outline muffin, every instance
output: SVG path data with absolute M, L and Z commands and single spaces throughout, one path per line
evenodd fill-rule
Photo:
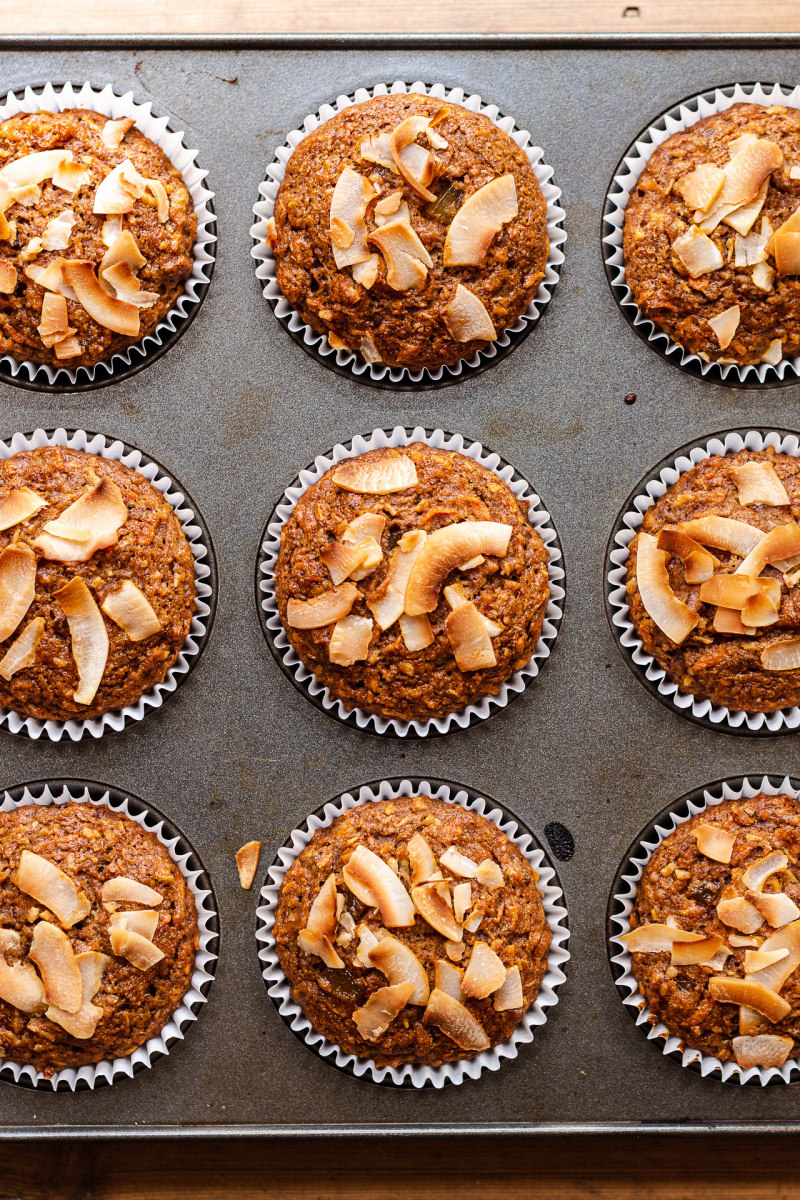
M 800 1051 L 800 922 L 798 864 L 800 853 L 800 804 L 788 795 L 770 796 L 761 793 L 753 798 L 724 802 L 692 816 L 659 844 L 643 872 L 631 918 L 632 932 L 621 937 L 632 954 L 632 971 L 653 1015 L 688 1046 L 726 1061 L 734 1058 L 743 1068 L 779 1066 Z
M 63 368 L 90 367 L 122 351 L 152 332 L 177 300 L 192 269 L 197 222 L 190 196 L 181 175 L 161 149 L 134 127 L 132 119 L 112 120 L 91 110 L 71 109 L 58 113 L 18 114 L 0 124 L 0 354 Z
M 360 355 L 365 361 L 416 370 L 451 365 L 485 347 L 526 310 L 543 280 L 549 252 L 545 201 L 525 151 L 486 116 L 428 95 L 383 95 L 345 109 L 303 138 L 289 159 L 269 227 L 269 240 L 276 262 L 276 278 L 283 295 L 312 328 L 327 335 L 331 345 Z
M 472 1056 L 506 1040 L 535 1000 L 545 973 L 551 937 L 533 867 L 493 823 L 467 809 L 423 796 L 365 803 L 349 811 L 315 834 L 287 871 L 278 896 L 274 928 L 278 956 L 293 996 L 316 1031 L 348 1053 L 394 1068 L 407 1063 L 435 1066 Z
M 119 462 L 58 445 L 17 453 L 0 463 L 0 705 L 30 718 L 59 720 L 90 719 L 131 704 L 162 680 L 177 658 L 191 625 L 195 604 L 194 559 L 173 507 L 144 476 Z
M 632 191 L 625 214 L 624 251 L 626 281 L 640 310 L 682 347 L 707 361 L 742 364 L 771 363 L 800 355 L 800 193 L 800 111 L 780 105 L 738 103 L 675 134 L 656 148 Z
M 58 805 L 26 805 L 0 813 L 0 1055 L 15 1062 L 30 1064 L 48 1078 L 58 1071 L 128 1055 L 162 1030 L 190 987 L 199 936 L 194 898 L 180 870 L 158 839 L 130 818 L 103 805 L 70 803 Z
M 519 501 L 503 481 L 471 457 L 418 442 L 402 448 L 381 448 L 338 463 L 304 493 L 283 528 L 275 576 L 276 601 L 289 641 L 302 661 L 345 707 L 400 720 L 426 719 L 456 712 L 484 696 L 497 694 L 502 684 L 531 659 L 540 635 L 549 595 L 547 548 L 527 519 L 527 501 Z
M 800 459 L 770 449 L 711 456 L 684 473 L 645 513 L 640 530 L 630 544 L 626 585 L 630 616 L 643 646 L 682 691 L 736 711 L 771 712 L 800 703 Z

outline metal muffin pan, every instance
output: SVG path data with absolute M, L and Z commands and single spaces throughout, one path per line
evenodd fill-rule
M 151 1070 L 92 1093 L 47 1095 L 0 1083 L 0 1135 L 7 1138 L 488 1134 L 629 1131 L 798 1131 L 800 1118 L 792 1089 L 723 1087 L 657 1055 L 623 1009 L 606 964 L 605 908 L 613 878 L 634 836 L 665 804 L 714 778 L 793 773 L 792 740 L 727 738 L 681 719 L 646 694 L 619 657 L 603 611 L 604 549 L 617 512 L 635 482 L 675 448 L 730 427 L 798 428 L 800 385 L 757 391 L 734 389 L 673 369 L 632 333 L 608 286 L 603 269 L 602 211 L 611 171 L 642 126 L 686 96 L 739 80 L 794 78 L 800 36 L 692 38 L 443 37 L 7 39 L 0 44 L 0 78 L 6 91 L 50 78 L 93 79 L 152 101 L 198 147 L 215 188 L 220 251 L 212 285 L 197 318 L 170 350 L 148 369 L 92 394 L 38 393 L 3 386 L 3 436 L 37 426 L 91 427 L 151 451 L 188 489 L 208 525 L 218 558 L 219 600 L 215 630 L 191 679 L 159 711 L 113 738 L 47 745 L 1 734 L 3 787 L 48 777 L 100 778 L 162 810 L 195 846 L 214 884 L 220 915 L 220 964 L 208 1003 L 186 1040 Z M 353 1079 L 318 1059 L 287 1030 L 263 987 L 255 940 L 257 893 L 241 891 L 232 854 L 247 840 L 262 839 L 262 875 L 289 833 L 326 799 L 365 780 L 409 776 L 454 778 L 510 809 L 543 841 L 545 826 L 560 824 L 575 843 L 572 857 L 557 864 L 571 927 L 569 971 L 556 1009 L 526 1051 L 497 1071 L 455 1088 L 407 1091 Z M 497 451 L 542 490 L 563 544 L 570 594 L 557 655 L 510 708 L 457 736 L 412 743 L 372 737 L 332 721 L 298 694 L 266 652 L 254 602 L 253 570 L 262 531 L 277 494 L 317 452 L 366 430 L 397 425 L 455 428 Z M 253 197 L 285 133 L 331 97 L 386 79 L 435 79 L 479 93 L 527 127 L 554 167 L 566 211 L 566 260 L 546 320 L 511 354 L 483 374 L 442 390 L 401 394 L 364 387 L 321 366 L 287 337 L 261 297 L 250 258 Z

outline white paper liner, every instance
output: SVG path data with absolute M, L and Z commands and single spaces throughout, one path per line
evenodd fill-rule
M 60 1084 L 66 1084 L 73 1093 L 79 1085 L 93 1089 L 99 1084 L 111 1084 L 123 1076 L 132 1078 L 136 1069 L 153 1066 L 153 1061 L 169 1054 L 169 1046 L 184 1038 L 183 1026 L 198 1019 L 197 1009 L 208 1001 L 202 989 L 210 984 L 215 976 L 206 969 L 219 958 L 209 947 L 218 936 L 212 925 L 217 915 L 211 904 L 212 893 L 200 887 L 202 871 L 190 869 L 190 852 L 179 853 L 179 837 L 168 837 L 161 820 L 147 811 L 138 815 L 132 812 L 127 798 L 120 804 L 112 804 L 108 791 L 100 798 L 93 798 L 87 788 L 54 785 L 52 790 L 47 784 L 37 797 L 26 786 L 21 799 L 15 801 L 5 790 L 0 812 L 6 812 L 27 805 L 44 805 L 83 802 L 97 806 L 104 805 L 115 812 L 121 812 L 151 833 L 164 845 L 184 876 L 195 899 L 199 931 L 199 944 L 190 985 L 179 1006 L 157 1036 L 149 1039 L 130 1055 L 76 1068 L 64 1068 L 48 1079 L 30 1064 L 22 1064 L 0 1057 L 0 1072 L 12 1074 L 15 1082 L 23 1081 L 45 1089 L 57 1090 Z
M 201 651 L 200 641 L 205 635 L 211 610 L 208 600 L 213 590 L 205 581 L 212 572 L 204 560 L 209 552 L 202 541 L 203 531 L 196 523 L 194 511 L 169 477 L 138 450 L 127 450 L 120 440 L 110 441 L 100 434 L 91 435 L 80 429 L 71 434 L 60 427 L 51 434 L 40 428 L 29 435 L 17 432 L 7 441 L 0 441 L 0 462 L 19 452 L 49 446 L 65 446 L 119 462 L 142 475 L 162 494 L 174 510 L 194 557 L 196 604 L 189 632 L 178 657 L 163 681 L 141 696 L 136 703 L 89 720 L 56 721 L 25 717 L 13 710 L 0 707 L 0 728 L 4 723 L 12 734 L 24 733 L 34 739 L 45 736 L 57 742 L 66 734 L 73 742 L 87 734 L 98 739 L 108 730 L 120 732 L 128 721 L 141 721 L 150 709 L 161 707 L 165 696 L 174 692 L 191 667 L 189 660 Z
M 664 113 L 637 139 L 612 182 L 607 202 L 611 209 L 603 219 L 612 229 L 602 240 L 607 248 L 604 255 L 606 265 L 616 271 L 612 287 L 625 289 L 619 305 L 636 313 L 632 324 L 647 332 L 647 342 L 659 344 L 658 349 L 668 355 L 678 354 L 681 367 L 691 365 L 706 377 L 713 369 L 726 381 L 731 374 L 744 383 L 752 374 L 751 383 L 763 383 L 774 377 L 783 380 L 788 372 L 800 376 L 800 357 L 782 360 L 775 366 L 765 363 L 741 365 L 706 362 L 671 339 L 668 334 L 640 311 L 626 282 L 623 246 L 625 212 L 629 198 L 655 149 L 673 135 L 690 127 L 703 118 L 725 111 L 735 104 L 745 102 L 765 105 L 777 104 L 800 109 L 800 86 L 794 88 L 760 83 L 742 85 L 738 84 L 714 91 L 712 100 L 702 93 L 678 105 L 679 117 Z
M 509 332 L 519 333 L 530 323 L 538 320 L 541 310 L 549 301 L 559 278 L 559 269 L 565 258 L 561 249 L 568 236 L 560 224 L 566 213 L 558 204 L 562 191 L 552 183 L 553 168 L 543 162 L 543 149 L 530 144 L 530 132 L 516 128 L 513 118 L 501 116 L 497 105 L 485 105 L 477 93 L 466 97 L 462 88 L 447 89 L 440 83 L 429 86 L 419 80 L 410 85 L 397 80 L 391 87 L 381 83 L 370 89 L 358 88 L 353 95 L 339 95 L 334 105 L 324 104 L 317 113 L 305 117 L 302 129 L 292 130 L 267 171 L 268 179 L 261 183 L 258 191 L 262 197 L 252 208 L 257 220 L 250 230 L 256 244 L 250 253 L 257 262 L 256 277 L 265 284 L 263 294 L 274 307 L 275 314 L 294 333 L 302 333 L 304 345 L 312 347 L 322 361 L 334 354 L 337 366 L 346 367 L 357 377 L 367 373 L 376 383 L 388 378 L 392 383 L 434 381 L 461 376 L 464 366 L 474 368 L 495 358 L 499 350 L 510 346 Z M 492 343 L 469 359 L 463 358 L 454 365 L 432 369 L 391 368 L 382 363 L 368 364 L 349 350 L 333 350 L 326 336 L 311 328 L 284 298 L 276 280 L 275 261 L 267 239 L 267 222 L 274 212 L 274 204 L 289 158 L 304 137 L 347 107 L 366 102 L 374 96 L 419 93 L 458 104 L 472 112 L 483 114 L 512 138 L 527 155 L 547 205 L 546 217 L 550 250 L 544 278 L 527 310 Z
M 800 457 L 800 438 L 795 435 L 782 435 L 773 431 L 765 436 L 751 429 L 743 437 L 738 433 L 732 432 L 712 438 L 706 444 L 693 447 L 688 455 L 680 455 L 672 465 L 662 470 L 658 479 L 653 480 L 634 498 L 634 507 L 625 514 L 623 520 L 626 527 L 618 532 L 615 539 L 618 548 L 611 551 L 609 558 L 614 565 L 607 577 L 612 589 L 608 600 L 615 610 L 612 621 L 621 645 L 648 679 L 656 685 L 660 695 L 667 698 L 678 712 L 707 720 L 716 725 L 738 729 L 743 726 L 754 731 L 764 728 L 774 733 L 797 729 L 800 724 L 800 708 L 792 707 L 769 713 L 747 713 L 713 705 L 710 700 L 681 692 L 651 655 L 647 654 L 631 620 L 626 591 L 626 580 L 629 545 L 642 523 L 644 513 L 686 472 L 708 457 L 746 450 L 762 451 L 771 445 L 779 453 Z
M 267 615 L 266 624 L 284 664 L 311 695 L 319 698 L 325 709 L 344 720 L 354 715 L 358 728 L 365 729 L 371 724 L 380 735 L 391 729 L 397 736 L 406 737 L 412 730 L 422 738 L 434 730 L 441 734 L 447 733 L 453 725 L 465 730 L 473 717 L 484 720 L 491 716 L 493 708 L 503 708 L 538 675 L 541 663 L 550 655 L 563 611 L 561 606 L 565 593 L 561 583 L 565 574 L 558 562 L 562 557 L 550 516 L 535 493 L 510 465 L 502 466 L 500 456 L 487 450 L 479 443 L 436 429 L 429 434 L 421 426 L 410 431 L 398 426 L 390 432 L 377 428 L 366 438 L 356 435 L 349 448 L 338 443 L 329 456 L 317 456 L 313 468 L 299 472 L 300 486 L 288 488 L 275 510 L 278 519 L 270 523 L 261 550 L 264 557 L 260 567 L 263 578 L 258 586 L 262 594 L 261 607 Z M 518 499 L 530 498 L 529 520 L 541 537 L 549 554 L 548 574 L 550 594 L 540 637 L 530 662 L 502 685 L 496 696 L 488 696 L 456 713 L 440 718 L 408 722 L 367 713 L 359 708 L 348 708 L 330 693 L 305 666 L 290 644 L 279 614 L 274 582 L 282 529 L 302 495 L 336 463 L 380 447 L 405 446 L 417 441 L 463 454 L 476 460 L 503 480 Z
M 177 322 L 187 317 L 189 306 L 200 303 L 203 288 L 210 280 L 206 265 L 215 261 L 209 249 L 217 240 L 210 228 L 216 218 L 208 205 L 214 195 L 203 183 L 208 173 L 198 168 L 195 162 L 198 151 L 184 147 L 183 132 L 173 132 L 168 127 L 168 118 L 152 116 L 152 103 L 140 104 L 134 101 L 132 91 L 118 97 L 110 85 L 95 90 L 87 81 L 77 92 L 69 82 L 61 86 L 48 82 L 40 92 L 28 86 L 21 98 L 10 91 L 0 109 L 0 121 L 21 113 L 33 113 L 43 110 L 55 113 L 75 108 L 91 109 L 113 119 L 132 117 L 136 128 L 161 149 L 180 172 L 192 199 L 197 220 L 193 268 L 180 297 L 152 332 L 135 344 L 94 366 L 71 369 L 17 359 L 10 355 L 3 356 L 0 361 L 8 364 L 13 378 L 24 371 L 32 382 L 39 371 L 45 373 L 49 384 L 60 383 L 75 385 L 81 372 L 91 381 L 95 380 L 99 366 L 108 373 L 110 382 L 116 367 L 131 367 L 133 351 L 145 358 L 149 351 L 162 345 L 166 335 L 175 332 Z
M 627 989 L 629 994 L 623 1000 L 624 1004 L 638 1010 L 636 1025 L 648 1025 L 647 1039 L 663 1041 L 663 1054 L 677 1059 L 679 1053 L 682 1066 L 698 1066 L 701 1076 L 745 1084 L 756 1080 L 764 1086 L 771 1082 L 792 1082 L 791 1075 L 800 1071 L 800 1059 L 791 1057 L 781 1068 L 758 1068 L 742 1069 L 735 1060 L 724 1063 L 715 1056 L 687 1047 L 682 1039 L 671 1033 L 663 1022 L 649 1009 L 632 971 L 632 955 L 620 938 L 631 930 L 630 917 L 636 902 L 639 880 L 658 845 L 680 825 L 693 816 L 725 801 L 753 797 L 762 792 L 771 796 L 788 795 L 797 800 L 799 793 L 791 784 L 788 776 L 776 787 L 765 774 L 760 781 L 752 782 L 746 776 L 743 781 L 724 782 L 713 791 L 704 790 L 704 804 L 688 801 L 688 814 L 684 816 L 673 813 L 667 814 L 648 839 L 642 841 L 631 859 L 632 869 L 620 879 L 620 890 L 612 897 L 622 908 L 622 912 L 610 918 L 620 930 L 609 941 L 620 950 L 610 960 L 624 970 L 616 982 L 620 990 Z M 682 801 L 677 801 L 676 808 L 682 806 Z
M 360 787 L 357 797 L 349 792 L 325 805 L 323 818 L 312 814 L 302 826 L 294 830 L 267 873 L 270 881 L 259 892 L 264 904 L 256 910 L 259 923 L 255 937 L 261 945 L 258 956 L 263 965 L 262 975 L 281 1015 L 315 1053 L 360 1078 L 367 1078 L 376 1083 L 441 1088 L 447 1083 L 460 1084 L 466 1079 L 476 1079 L 485 1071 L 497 1071 L 505 1059 L 516 1058 L 521 1045 L 534 1041 L 534 1028 L 546 1023 L 546 1009 L 558 1003 L 557 988 L 567 979 L 562 968 L 571 956 L 565 946 L 571 933 L 564 922 L 568 912 L 562 904 L 564 894 L 555 882 L 555 871 L 547 865 L 543 852 L 501 810 L 479 796 L 471 800 L 467 792 L 441 784 L 435 789 L 423 779 L 417 788 L 405 778 L 396 786 L 385 780 L 376 785 Z M 458 805 L 491 821 L 516 845 L 539 874 L 538 887 L 552 938 L 548 953 L 547 970 L 535 1000 L 506 1041 L 471 1059 L 462 1059 L 436 1067 L 407 1064 L 399 1068 L 380 1067 L 371 1059 L 361 1059 L 345 1051 L 319 1034 L 292 999 L 289 984 L 280 966 L 273 931 L 278 894 L 287 870 L 318 829 L 329 827 L 338 816 L 363 803 L 422 795 Z

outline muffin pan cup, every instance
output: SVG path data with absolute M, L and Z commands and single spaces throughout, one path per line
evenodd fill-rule
M 398 80 L 389 87 L 383 83 L 371 88 L 359 88 L 351 95 L 339 95 L 333 104 L 326 104 L 304 119 L 302 128 L 291 131 L 267 171 L 267 178 L 259 187 L 261 198 L 252 209 L 258 219 L 250 231 L 256 243 L 250 254 L 257 261 L 256 278 L 264 284 L 263 293 L 278 318 L 298 344 L 326 367 L 368 386 L 396 390 L 429 390 L 448 386 L 481 373 L 513 351 L 535 327 L 557 284 L 567 235 L 562 225 L 565 213 L 558 203 L 562 191 L 552 182 L 553 168 L 543 163 L 543 149 L 530 144 L 530 132 L 517 129 L 513 118 L 501 115 L 496 105 L 484 103 L 478 94 L 465 95 L 463 88 L 448 89 L 441 83 L 430 85 L 418 81 L 408 85 Z M 414 370 L 387 366 L 383 363 L 369 364 L 349 350 L 334 350 L 326 336 L 313 329 L 291 306 L 281 292 L 275 276 L 275 261 L 267 240 L 267 227 L 289 158 L 303 138 L 343 110 L 379 95 L 420 93 L 447 100 L 488 117 L 523 149 L 537 178 L 547 205 L 546 216 L 550 250 L 543 281 L 526 311 L 485 348 L 451 366 Z
M 626 664 L 646 690 L 663 704 L 687 719 L 708 729 L 741 736 L 758 738 L 793 733 L 800 727 L 800 708 L 795 706 L 768 713 L 748 713 L 713 705 L 710 700 L 682 692 L 653 658 L 646 652 L 630 618 L 626 592 L 626 577 L 630 543 L 641 525 L 644 513 L 687 471 L 710 456 L 737 452 L 743 449 L 761 451 L 772 445 L 777 452 L 800 457 L 800 435 L 784 430 L 761 429 L 723 431 L 702 442 L 688 444 L 661 461 L 636 485 L 618 514 L 607 545 L 605 568 L 605 608 L 614 639 Z
M 736 83 L 691 96 L 660 115 L 651 125 L 645 127 L 626 151 L 614 172 L 606 198 L 603 216 L 603 255 L 607 277 L 613 294 L 624 316 L 636 333 L 664 359 L 695 375 L 726 386 L 758 390 L 796 384 L 800 373 L 800 356 L 793 359 L 784 358 L 775 366 L 765 363 L 743 365 L 707 362 L 677 343 L 659 326 L 640 310 L 626 282 L 623 248 L 625 212 L 629 198 L 655 149 L 675 133 L 688 129 L 699 120 L 726 110 L 736 103 L 777 104 L 800 109 L 800 87 L 767 83 Z
M 514 816 L 495 800 L 454 783 L 436 779 L 394 778 L 369 783 L 352 792 L 344 792 L 311 814 L 303 825 L 294 829 L 276 855 L 259 896 L 265 903 L 257 909 L 256 939 L 259 944 L 258 955 L 267 989 L 279 1013 L 292 1032 L 321 1059 L 352 1076 L 387 1086 L 421 1089 L 442 1087 L 478 1078 L 484 1071 L 499 1071 L 504 1061 L 517 1057 L 521 1045 L 534 1041 L 534 1030 L 546 1022 L 549 1008 L 558 1003 L 558 988 L 566 979 L 563 969 L 570 956 L 566 947 L 569 937 L 568 917 L 560 884 L 552 864 L 534 835 Z M 457 804 L 492 821 L 517 846 L 539 874 L 538 885 L 552 937 L 547 967 L 538 995 L 507 1040 L 481 1054 L 434 1067 L 408 1064 L 398 1068 L 380 1067 L 371 1059 L 362 1059 L 344 1051 L 315 1030 L 291 996 L 289 984 L 280 966 L 273 931 L 279 888 L 288 869 L 318 829 L 329 827 L 337 817 L 361 804 L 423 794 L 445 802 Z
M 25 1087 L 60 1092 L 93 1090 L 135 1075 L 169 1054 L 172 1047 L 185 1036 L 184 1027 L 197 1020 L 207 997 L 216 972 L 218 954 L 211 948 L 218 938 L 217 906 L 211 882 L 195 850 L 176 826 L 154 807 L 119 789 L 91 781 L 59 779 L 33 782 L 4 790 L 0 807 L 2 812 L 29 805 L 59 805 L 75 802 L 107 807 L 115 812 L 122 812 L 158 838 L 178 865 L 195 899 L 199 932 L 199 943 L 189 989 L 158 1035 L 149 1039 L 129 1055 L 102 1061 L 79 1068 L 63 1068 L 48 1079 L 31 1065 L 0 1058 L 0 1079 Z
M 664 808 L 639 834 L 625 855 L 613 883 L 607 911 L 607 930 L 609 962 L 616 986 L 623 1003 L 637 1025 L 646 1028 L 648 1039 L 660 1044 L 664 1055 L 706 1078 L 732 1084 L 760 1086 L 794 1083 L 800 1079 L 800 1058 L 790 1058 L 779 1068 L 743 1068 L 734 1060 L 723 1062 L 714 1056 L 689 1047 L 677 1036 L 649 1009 L 631 969 L 632 957 L 621 937 L 631 930 L 630 916 L 635 905 L 639 881 L 657 846 L 687 819 L 725 801 L 753 797 L 758 794 L 800 796 L 800 781 L 788 776 L 765 775 L 760 779 L 756 776 L 743 776 L 717 781 L 688 793 Z
M 92 109 L 114 119 L 131 117 L 140 131 L 163 150 L 174 166 L 179 169 L 192 199 L 198 222 L 192 271 L 179 298 L 151 333 L 121 352 L 90 367 L 70 368 L 17 359 L 10 355 L 0 356 L 0 379 L 15 386 L 44 392 L 82 392 L 104 387 L 134 375 L 163 355 L 192 323 L 207 293 L 215 263 L 216 219 L 212 202 L 214 195 L 205 185 L 206 172 L 198 167 L 195 160 L 199 151 L 187 149 L 183 142 L 184 134 L 170 130 L 168 117 L 155 117 L 151 103 L 141 104 L 134 100 L 132 91 L 119 96 L 110 85 L 96 89 L 87 81 L 77 91 L 70 82 L 63 84 L 49 82 L 43 85 L 9 92 L 0 107 L 0 121 L 21 113 L 32 113 L 42 110 L 57 112 L 75 108 Z
M 509 463 L 477 442 L 439 429 L 431 430 L 398 428 L 374 430 L 367 438 L 358 435 L 346 444 L 338 444 L 305 468 L 287 489 L 270 516 L 262 538 L 256 569 L 256 602 L 263 633 L 273 657 L 290 682 L 319 709 L 338 720 L 364 731 L 392 738 L 422 738 L 443 735 L 488 719 L 496 709 L 505 708 L 527 688 L 551 653 L 563 616 L 565 574 L 561 546 L 550 516 L 530 484 Z M 529 519 L 548 549 L 550 596 L 538 644 L 529 663 L 502 685 L 498 694 L 487 696 L 456 713 L 440 718 L 406 721 L 387 719 L 357 708 L 349 709 L 318 681 L 292 648 L 279 614 L 274 585 L 274 574 L 280 547 L 281 531 L 301 496 L 336 463 L 382 446 L 404 446 L 416 441 L 466 454 L 497 474 L 519 498 L 530 498 Z
M 135 703 L 88 720 L 55 721 L 28 717 L 13 710 L 0 707 L 0 728 L 37 740 L 44 737 L 58 743 L 66 734 L 68 740 L 77 741 L 87 736 L 98 738 L 109 732 L 119 732 L 132 722 L 142 721 L 150 711 L 161 706 L 165 698 L 177 690 L 195 667 L 209 638 L 216 610 L 216 559 L 208 530 L 193 501 L 154 459 L 118 440 L 112 440 L 98 433 L 59 428 L 53 431 L 38 429 L 29 434 L 15 433 L 10 439 L 0 442 L 0 460 L 5 460 L 19 452 L 47 446 L 62 445 L 120 462 L 143 475 L 163 494 L 175 511 L 194 557 L 196 594 L 196 606 L 189 632 L 176 660 L 161 682 L 142 695 Z

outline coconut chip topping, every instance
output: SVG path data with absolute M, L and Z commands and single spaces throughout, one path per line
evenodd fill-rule
M 247 843 L 236 852 L 235 858 L 239 875 L 240 884 L 243 889 L 249 890 L 253 883 L 258 866 L 261 850 L 261 841 L 254 840 Z

